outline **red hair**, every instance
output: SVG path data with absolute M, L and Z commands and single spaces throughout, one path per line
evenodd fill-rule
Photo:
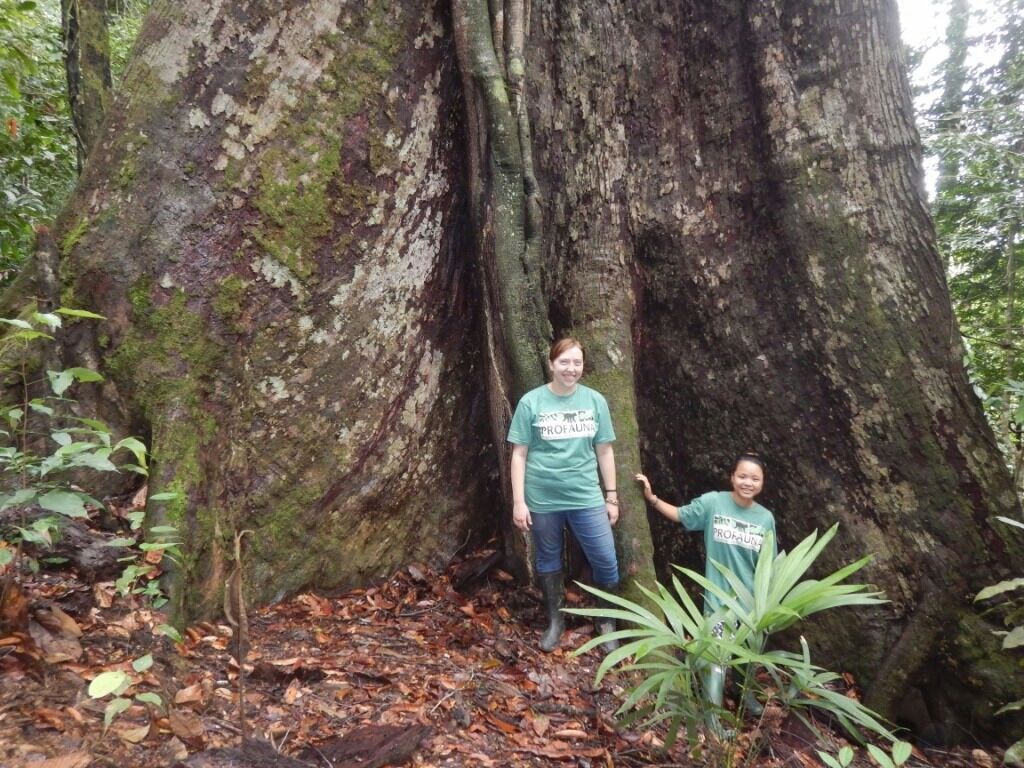
M 549 361 L 553 363 L 556 359 L 568 350 L 574 347 L 578 347 L 581 351 L 585 361 L 586 354 L 582 344 L 579 340 L 571 337 L 565 337 L 553 342 L 550 348 L 549 355 Z

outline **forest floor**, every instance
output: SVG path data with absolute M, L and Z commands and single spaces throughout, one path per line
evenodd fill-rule
M 250 612 L 244 726 L 238 711 L 238 665 L 230 650 L 233 633 L 228 625 L 203 623 L 188 628 L 179 644 L 153 631 L 166 619 L 136 598 L 119 597 L 112 580 L 87 584 L 71 569 L 43 571 L 22 583 L 28 627 L 0 638 L 0 764 L 5 768 L 85 768 L 89 766 L 219 768 L 324 766 L 334 768 L 398 766 L 687 766 L 732 765 L 764 768 L 821 766 L 815 748 L 837 752 L 841 738 L 821 745 L 801 723 L 772 705 L 727 745 L 705 740 L 691 753 L 684 742 L 664 750 L 664 730 L 618 727 L 613 716 L 628 683 L 614 672 L 595 685 L 600 653 L 572 654 L 591 634 L 590 623 L 571 623 L 560 649 L 548 655 L 536 650 L 542 616 L 537 595 L 494 566 L 488 552 L 477 552 L 439 574 L 412 564 L 379 586 L 332 595 L 305 594 Z M 112 696 L 95 700 L 88 695 L 89 681 L 112 669 L 128 673 L 133 684 L 122 695 L 134 702 L 104 729 L 104 712 Z M 982 751 L 914 752 L 908 766 L 993 766 L 996 758 Z M 570 590 L 569 605 L 582 605 L 582 594 Z M 254 738 L 239 749 L 242 728 Z M 853 765 L 872 765 L 860 755 Z

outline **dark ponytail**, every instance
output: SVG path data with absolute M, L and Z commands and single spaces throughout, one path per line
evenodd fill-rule
M 763 474 L 766 474 L 766 468 L 764 460 L 757 453 L 741 453 L 736 459 L 733 466 L 733 469 L 730 475 L 735 474 L 736 470 L 738 467 L 739 463 L 746 461 L 759 466 Z

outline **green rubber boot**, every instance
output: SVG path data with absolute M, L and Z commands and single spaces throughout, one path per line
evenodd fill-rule
M 733 731 L 727 729 L 722 726 L 718 714 L 724 705 L 725 669 L 721 666 L 712 663 L 706 667 L 703 676 L 703 682 L 705 698 L 710 705 L 705 715 L 705 724 L 710 732 L 720 741 L 731 738 Z
M 595 633 L 598 635 L 606 635 L 616 631 L 616 620 L 613 618 L 607 618 L 601 617 L 594 620 Z M 615 639 L 611 639 L 601 643 L 602 650 L 607 654 L 615 650 L 619 647 L 619 641 Z M 598 607 L 605 609 L 615 609 L 620 607 L 612 603 L 599 597 L 598 602 Z M 605 592 L 614 593 L 618 592 L 619 584 L 606 586 L 598 584 L 598 588 Z
M 764 705 L 759 701 L 751 690 L 747 690 L 742 697 L 743 707 L 745 712 L 755 717 L 760 717 L 764 712 Z
M 558 646 L 565 629 L 565 618 L 561 610 L 564 604 L 564 586 L 563 575 L 561 571 L 550 573 L 544 573 L 538 574 L 537 579 L 542 591 L 544 611 L 548 621 L 548 626 L 542 636 L 539 645 L 540 649 L 545 652 L 551 652 Z

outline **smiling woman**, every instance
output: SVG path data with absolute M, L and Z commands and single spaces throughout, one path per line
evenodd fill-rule
M 601 394 L 579 383 L 585 360 L 582 344 L 572 337 L 555 341 L 549 352 L 550 383 L 527 392 L 518 404 L 507 436 L 512 445 L 511 476 L 513 499 L 513 522 L 519 530 L 531 532 L 535 546 L 536 568 L 543 595 L 548 626 L 540 641 L 540 649 L 548 653 L 557 647 L 565 627 L 561 609 L 565 598 L 562 559 L 565 525 L 571 528 L 592 567 L 595 583 L 607 592 L 618 589 L 619 573 L 612 530 L 620 515 L 612 443 L 615 438 L 607 403 Z M 596 627 L 601 635 L 614 630 L 614 620 L 605 620 Z M 617 644 L 608 642 L 604 648 L 611 651 Z M 601 481 L 605 490 L 602 499 Z
M 764 487 L 765 464 L 758 455 L 746 453 L 737 457 L 730 478 L 731 492 L 708 492 L 688 504 L 677 507 L 658 498 L 653 492 L 648 478 L 640 472 L 634 477 L 643 487 L 644 497 L 653 508 L 672 522 L 679 522 L 687 531 L 702 531 L 704 535 L 705 561 L 705 577 L 714 585 L 727 593 L 736 594 L 719 564 L 736 576 L 749 592 L 753 589 L 755 569 L 760 551 L 767 541 L 772 548 L 772 557 L 778 554 L 774 515 L 754 500 Z M 725 668 L 712 664 L 705 671 L 703 685 L 706 699 L 720 709 L 724 703 Z M 707 589 L 704 596 L 704 614 L 714 617 L 723 611 L 722 600 L 713 592 Z M 758 715 L 764 708 L 749 695 L 744 703 L 746 710 Z M 717 733 L 723 733 L 716 714 L 710 711 L 707 715 L 708 725 Z M 715 637 L 721 637 L 725 630 L 725 620 L 711 619 L 716 622 Z

